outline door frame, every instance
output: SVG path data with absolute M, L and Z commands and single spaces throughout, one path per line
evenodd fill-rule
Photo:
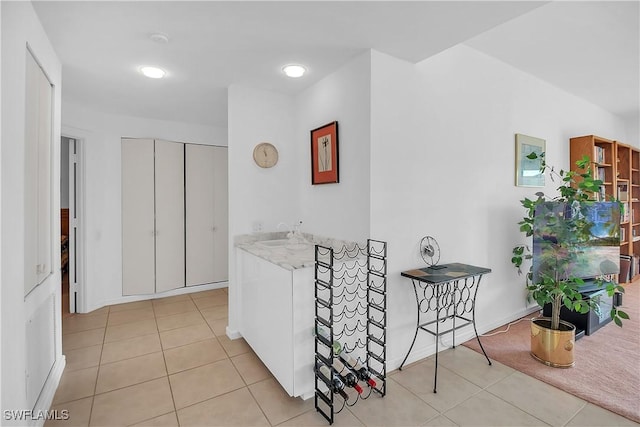
M 85 230 L 85 161 L 84 138 L 78 136 L 78 132 L 62 130 L 61 136 L 71 139 L 69 146 L 69 189 L 69 262 L 68 266 L 69 282 L 69 313 L 86 312 L 85 261 L 86 257 Z

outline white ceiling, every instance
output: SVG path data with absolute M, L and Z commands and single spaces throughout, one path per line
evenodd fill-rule
M 467 44 L 620 115 L 638 115 L 639 36 L 638 1 L 629 2 L 419 1 L 357 1 L 353 2 L 297 1 L 270 2 L 218 1 L 106 2 L 84 1 L 40 1 L 33 4 L 63 65 L 63 98 L 106 112 L 219 126 L 227 126 L 227 87 L 234 83 L 292 94 L 305 89 L 367 49 L 374 49 L 413 62 L 418 62 L 459 43 Z M 293 62 L 305 64 L 310 70 L 305 77 L 295 80 L 287 78 L 281 73 L 282 65 Z M 169 72 L 164 80 L 152 80 L 141 76 L 137 70 L 140 65 L 157 65 Z M 166 33 L 170 39 L 167 45 L 150 40 L 149 35 L 156 32 Z
M 639 16 L 640 10 L 638 1 L 615 2 L 602 1 L 594 2 L 564 2 L 551 3 L 475 37 L 466 44 L 536 76 L 621 116 L 639 116 L 640 80 L 639 58 L 640 50 Z

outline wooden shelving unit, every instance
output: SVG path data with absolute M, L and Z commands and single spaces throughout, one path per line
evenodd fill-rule
M 595 197 L 599 200 L 618 200 L 621 204 L 620 233 L 620 249 L 621 259 L 629 260 L 633 267 L 629 277 L 621 273 L 620 282 L 631 281 L 638 272 L 640 253 L 640 150 L 618 141 L 591 135 L 570 138 L 570 167 L 575 170 L 575 162 L 587 155 L 593 162 L 593 176 L 603 181 L 601 192 Z M 621 267 L 626 264 L 621 263 Z
M 631 241 L 631 207 L 629 190 L 630 188 L 631 162 L 630 147 L 616 142 L 615 146 L 616 156 L 616 192 L 615 197 L 621 204 L 620 232 L 621 236 L 620 251 L 621 255 L 633 256 Z
M 586 136 L 570 138 L 570 166 L 573 170 L 577 161 L 582 159 L 586 155 L 594 162 L 592 170 L 594 177 L 601 179 L 604 184 L 601 192 L 599 196 L 599 200 L 607 200 L 616 196 L 615 182 L 616 178 L 616 147 L 615 141 L 591 135 Z M 578 181 L 582 178 L 577 177 Z
M 636 256 L 640 255 L 640 149 L 632 147 L 630 149 L 630 191 L 631 221 L 630 226 L 631 230 L 630 239 L 630 249 L 632 254 Z

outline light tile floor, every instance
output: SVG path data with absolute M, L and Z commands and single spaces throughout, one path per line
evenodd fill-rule
M 329 424 L 315 411 L 313 401 L 290 398 L 243 340 L 229 340 L 224 333 L 227 320 L 227 289 L 219 289 L 190 294 L 106 307 L 89 314 L 74 315 L 63 318 L 63 351 L 68 361 L 51 409 L 68 410 L 70 417 L 67 421 L 46 422 L 48 426 L 59 424 L 67 426 L 109 426 L 124 425 L 157 426 L 324 426 Z M 438 394 L 432 393 L 434 360 L 428 358 L 389 374 L 385 398 L 374 396 L 340 412 L 335 418 L 335 426 L 462 426 L 471 425 L 494 426 L 624 426 L 637 424 L 498 363 L 488 366 L 483 356 L 465 347 L 440 352 L 439 361 Z

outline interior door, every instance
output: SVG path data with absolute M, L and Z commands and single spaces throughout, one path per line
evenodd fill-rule
M 156 237 L 155 241 L 156 275 L 155 292 L 161 292 L 185 286 L 185 235 L 184 148 L 186 144 L 159 140 L 155 140 L 155 215 Z
M 60 172 L 68 175 L 68 183 L 69 215 L 68 219 L 69 223 L 68 240 L 68 264 L 67 271 L 69 286 L 69 312 L 74 314 L 77 310 L 77 294 L 79 289 L 78 270 L 78 246 L 79 241 L 78 237 L 79 219 L 78 199 L 79 163 L 78 158 L 79 142 L 75 139 L 69 139 L 68 156 L 68 170 Z
M 155 246 L 154 207 L 154 140 L 150 139 L 132 139 L 122 138 L 122 241 L 123 295 L 151 294 L 155 292 Z

